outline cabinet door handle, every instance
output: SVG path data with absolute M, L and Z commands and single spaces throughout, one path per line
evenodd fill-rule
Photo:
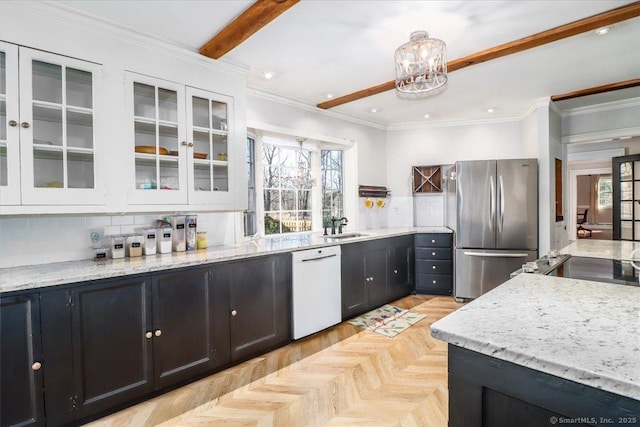
M 188 142 L 187 145 L 189 147 L 193 147 L 194 145 L 194 143 L 192 142 Z
M 17 122 L 15 120 L 11 120 L 8 122 L 9 126 L 13 127 L 17 126 Z
M 155 336 L 158 337 L 162 335 L 162 331 L 159 329 L 155 331 Z
M 146 338 L 148 339 L 152 338 L 153 335 L 151 331 L 148 331 L 145 335 Z
M 237 314 L 237 310 L 232 310 L 231 313 L 232 316 L 236 316 Z
M 182 141 L 181 144 L 183 146 L 187 146 L 187 141 Z
M 398 270 L 393 270 L 394 274 L 398 274 Z
M 24 129 L 25 127 L 25 129 L 30 127 L 30 124 L 27 122 L 22 122 L 21 125 Z
M 432 284 L 436 284 L 436 280 L 434 280 L 433 279 Z
M 432 239 L 431 242 L 432 243 L 436 243 L 436 240 Z
M 41 369 L 42 365 L 41 363 L 36 361 L 32 365 L 32 370 L 35 371 L 39 371 L 37 370 Z

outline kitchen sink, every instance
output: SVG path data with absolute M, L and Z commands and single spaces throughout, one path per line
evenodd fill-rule
M 347 239 L 351 238 L 362 237 L 367 236 L 367 234 L 357 233 L 343 233 L 345 234 L 341 234 L 329 235 L 323 236 L 325 240 L 330 241 Z

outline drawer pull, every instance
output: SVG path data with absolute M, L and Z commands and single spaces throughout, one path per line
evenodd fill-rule
M 398 270 L 394 270 L 394 274 L 398 274 Z
M 431 267 L 433 268 L 431 269 L 436 270 L 437 267 L 435 265 Z
M 432 280 L 432 283 L 435 284 L 437 283 L 436 280 Z
M 432 256 L 435 256 L 436 254 L 436 252 L 432 252 Z
M 432 238 L 431 243 L 436 243 L 436 241 L 437 240 L 433 239 Z

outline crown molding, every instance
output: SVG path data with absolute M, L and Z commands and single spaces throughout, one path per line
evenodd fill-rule
M 378 123 L 365 120 L 340 113 L 318 108 L 318 107 L 307 104 L 306 103 L 259 90 L 254 88 L 247 87 L 247 95 L 289 106 L 307 111 L 326 116 L 366 126 L 381 130 L 388 130 L 385 126 Z
M 160 37 L 141 32 L 134 28 L 120 24 L 114 22 L 51 0 L 31 1 L 7 0 L 1 0 L 2 6 L 13 8 L 20 13 L 37 14 L 50 19 L 54 19 L 64 24 L 73 26 L 84 31 L 89 31 L 94 33 L 153 50 L 158 50 L 175 57 L 201 65 L 214 68 L 218 71 L 226 72 L 235 75 L 239 73 L 247 75 L 249 71 L 248 67 L 215 60 L 204 56 L 186 46 L 176 43 Z
M 640 98 L 631 98 L 622 100 L 575 108 L 562 111 L 562 117 L 567 117 L 604 112 L 620 109 L 638 107 L 640 106 Z
M 634 137 L 640 135 L 640 125 L 635 127 L 623 128 L 610 130 L 570 135 L 562 137 L 561 143 L 566 144 L 585 142 L 602 142 L 622 138 Z

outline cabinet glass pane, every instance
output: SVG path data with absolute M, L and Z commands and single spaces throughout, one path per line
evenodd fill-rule
M 192 97 L 193 121 L 193 126 L 198 127 L 206 128 L 210 128 L 209 118 L 208 101 L 209 100 L 197 97 Z
M 229 188 L 228 183 L 228 168 L 225 166 L 213 166 L 214 186 L 214 191 L 228 191 Z
M 6 101 L 0 99 L 0 141 L 5 141 L 6 143 L 7 137 L 7 128 L 6 105 Z
M 141 122 L 135 122 L 135 143 L 136 147 L 141 146 L 152 147 L 154 153 L 155 153 L 156 141 L 156 128 L 154 124 L 147 123 Z
M 159 146 L 166 149 L 168 151 L 175 151 L 177 155 L 177 153 L 179 144 L 178 139 L 178 131 L 177 127 L 172 127 L 160 125 L 159 128 Z
M 624 162 L 620 164 L 620 180 L 622 181 L 631 180 L 632 178 L 632 162 Z
M 640 179 L 640 161 L 635 161 L 635 178 L 636 180 Z
M 62 188 L 64 185 L 64 180 L 63 155 L 62 151 L 39 150 L 35 148 L 34 153 L 34 186 L 42 188 Z
M 179 181 L 178 164 L 177 159 L 173 159 L 169 160 L 160 160 L 160 189 L 167 190 L 179 190 Z
M 204 158 L 211 159 L 210 145 L 209 136 L 209 132 L 195 131 L 193 132 L 194 152 L 194 157 L 198 158 Z
M 0 94 L 6 94 L 6 53 L 4 52 L 0 52 Z
M 227 104 L 215 101 L 211 101 L 211 105 L 212 121 L 211 125 L 213 129 L 227 131 Z
M 626 220 L 631 220 L 632 218 L 632 202 L 621 202 L 620 205 L 621 219 Z
M 156 162 L 155 158 L 148 159 L 146 158 L 136 158 L 135 162 L 136 166 L 136 188 L 149 190 L 157 188 L 156 182 L 157 173 L 156 166 Z
M 177 104 L 177 92 L 160 88 L 158 90 L 158 94 L 159 120 L 167 121 L 176 122 L 178 121 Z
M 212 159 L 217 160 L 223 161 L 227 161 L 227 136 L 223 135 L 213 134 L 213 155 Z
M 5 146 L 4 145 L 0 145 L 0 186 L 8 186 L 7 167 L 7 151 Z
M 631 240 L 632 238 L 632 226 L 633 222 L 631 221 L 621 221 L 621 239 L 626 240 Z
M 139 83 L 134 83 L 134 115 L 139 117 L 156 118 L 155 105 L 155 88 L 152 86 L 146 85 Z
M 636 241 L 640 241 L 640 222 L 636 221 L 634 223 L 635 230 L 634 239 Z
M 77 153 L 69 152 L 67 156 L 68 184 L 68 188 L 94 188 L 94 170 L 93 153 Z
M 632 200 L 633 197 L 632 186 L 633 183 L 630 181 L 626 181 L 628 182 L 621 182 L 620 185 L 621 196 L 621 200 Z
M 209 163 L 194 163 L 194 189 L 197 191 L 211 191 L 211 167 Z
M 71 111 L 67 111 L 67 145 L 70 147 L 89 148 L 93 148 L 93 116 L 89 113 L 83 113 Z
M 61 104 L 62 102 L 62 70 L 61 66 L 44 62 L 34 60 L 32 63 L 33 82 L 33 99 L 39 101 L 43 101 Z
M 639 201 L 640 201 L 640 181 L 636 181 L 634 184 L 634 189 L 635 187 L 634 194 L 634 200 Z M 640 205 L 636 205 L 639 207 L 640 209 Z M 640 210 L 639 208 L 638 210 Z
M 67 105 L 88 108 L 92 108 L 92 73 L 71 68 L 66 68 L 66 77 Z
M 38 144 L 58 146 L 62 146 L 62 110 L 60 109 L 43 107 L 34 105 L 33 110 L 33 143 Z

